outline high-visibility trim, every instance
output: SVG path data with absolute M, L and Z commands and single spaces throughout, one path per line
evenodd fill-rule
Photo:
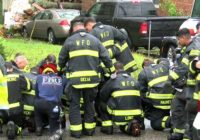
M 83 49 L 85 50 L 78 50 L 69 52 L 69 57 L 71 58 L 81 56 L 86 56 L 99 57 L 99 55 L 98 51 L 91 50 L 87 50 Z
M 169 110 L 171 108 L 170 104 L 169 106 L 160 106 L 154 105 L 155 108 L 157 108 L 165 110 Z
M 175 80 L 179 78 L 179 76 L 176 72 L 172 71 L 170 71 L 169 75 Z
M 124 70 L 126 70 L 134 66 L 135 65 L 137 65 L 135 61 L 133 61 L 135 60 L 131 61 L 127 64 L 124 66 Z
M 47 68 L 49 67 L 45 68 L 42 72 L 44 74 L 48 72 L 53 72 L 54 74 L 54 70 L 51 68 Z
M 174 95 L 172 93 L 166 94 L 152 93 L 150 93 L 150 94 L 146 96 L 146 98 L 157 99 L 173 99 L 174 97 Z
M 73 87 L 78 89 L 81 88 L 91 88 L 95 87 L 99 85 L 99 83 L 95 83 L 91 84 L 84 84 L 72 85 Z
M 105 47 L 108 47 L 114 45 L 114 40 L 109 40 L 104 42 L 101 44 Z
M 18 127 L 17 132 L 18 136 L 22 131 L 22 127 Z
M 187 79 L 187 85 L 191 85 L 190 86 L 192 85 L 193 87 L 196 83 L 196 81 L 192 79 Z
M 149 82 L 148 83 L 149 86 L 152 87 L 157 84 L 164 82 L 168 80 L 168 76 L 161 76 L 163 77 L 159 77 L 154 79 Z
M 102 126 L 106 127 L 111 126 L 113 125 L 112 120 L 105 120 L 107 121 L 102 121 Z
M 114 122 L 115 124 L 119 126 L 122 125 L 127 125 L 129 123 L 127 122 Z
M 83 104 L 84 102 L 83 97 L 80 98 L 80 103 Z
M 23 91 L 22 94 L 25 94 L 35 96 L 35 92 L 36 91 L 32 90 L 28 92 L 27 91 Z
M 126 43 L 124 43 L 121 47 L 121 52 L 123 52 L 127 47 L 128 49 L 128 44 Z
M 188 66 L 189 64 L 189 60 L 187 58 L 183 58 L 181 62 Z
M 34 111 L 34 106 L 26 105 L 24 105 L 24 110 L 33 111 Z
M 110 58 L 113 58 L 113 53 L 111 49 L 108 49 L 108 51 Z
M 197 81 L 200 81 L 200 74 L 198 74 L 196 78 Z
M 20 105 L 20 103 L 18 102 L 16 103 L 9 104 L 9 108 L 13 108 L 21 106 Z
M 6 77 L 10 78 L 14 77 L 19 78 L 19 74 L 8 74 L 10 75 L 6 75 Z
M 193 70 L 192 63 L 189 64 L 189 69 L 192 74 L 195 74 L 195 70 Z
M 112 93 L 112 95 L 114 98 L 122 96 L 140 96 L 140 91 L 138 90 L 122 90 L 120 91 L 116 91 Z
M 70 73 L 67 73 L 66 76 L 68 78 L 73 78 L 82 77 L 86 77 L 99 76 L 99 75 L 96 71 L 92 70 L 88 70 L 90 71 L 78 71 Z
M 191 50 L 189 54 L 189 56 L 199 56 L 200 54 L 200 50 Z
M 27 85 L 27 90 L 30 90 L 31 89 L 31 85 L 30 81 L 26 76 L 25 78 Z
M 71 125 L 70 123 L 70 130 L 73 131 L 82 131 L 82 124 L 76 125 Z
M 142 111 L 140 109 L 126 110 L 111 110 L 107 105 L 107 110 L 109 114 L 116 116 L 126 116 L 137 115 L 141 115 Z
M 115 71 L 115 67 L 113 65 L 110 69 L 111 72 L 114 72 Z
M 193 99 L 198 100 L 200 99 L 199 94 L 195 92 L 193 94 Z
M 184 138 L 181 140 L 191 140 L 188 138 Z
M 186 129 L 180 129 L 174 128 L 173 131 L 175 133 L 179 133 L 184 134 L 185 130 Z
M 84 123 L 85 130 L 86 129 L 94 129 L 96 127 L 96 123 L 94 122 L 92 123 Z
M 166 122 L 169 117 L 170 116 L 165 116 L 164 118 L 163 116 L 162 123 L 161 124 L 162 128 L 166 128 Z

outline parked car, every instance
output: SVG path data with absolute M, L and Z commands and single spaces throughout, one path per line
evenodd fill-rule
M 198 0 L 194 1 L 194 2 L 192 10 L 191 17 L 184 21 L 181 25 L 179 29 L 186 28 L 188 28 L 190 30 L 190 34 L 193 36 L 195 36 L 196 32 L 196 26 L 199 21 L 200 23 L 200 1 Z M 162 41 L 161 54 L 164 58 L 165 57 L 171 58 L 175 53 L 175 49 L 178 45 L 178 43 L 175 36 L 165 36 Z
M 80 16 L 75 18 L 75 20 L 80 20 L 81 18 L 92 17 L 93 17 L 98 21 L 103 22 L 101 23 L 112 25 L 120 29 L 120 28 L 124 28 L 127 32 L 131 41 L 132 46 L 134 50 L 138 49 L 138 47 L 143 47 L 148 48 L 148 43 L 150 38 L 151 42 L 151 48 L 155 47 L 153 46 L 161 47 L 162 40 L 164 36 L 170 36 L 174 35 L 176 31 L 178 31 L 179 28 L 183 21 L 187 19 L 189 17 L 159 17 L 156 12 L 156 8 L 151 0 L 115 0 L 117 1 L 111 0 L 99 0 L 99 2 L 95 3 L 86 13 L 82 11 Z M 151 22 L 151 35 L 149 39 L 150 24 Z
M 25 37 L 30 36 L 34 38 L 39 38 L 46 39 L 51 43 L 56 43 L 58 39 L 66 39 L 68 36 L 69 35 L 70 23 L 75 17 L 80 15 L 80 11 L 79 10 L 71 9 L 48 9 L 40 12 L 36 15 L 29 21 L 25 23 L 22 29 L 22 35 Z

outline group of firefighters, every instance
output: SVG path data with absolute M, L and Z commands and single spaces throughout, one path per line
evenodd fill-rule
M 96 23 L 95 19 L 89 17 L 83 21 L 74 21 L 71 28 L 72 33 L 66 40 L 59 54 L 58 62 L 59 70 L 58 70 L 55 56 L 50 54 L 28 73 L 23 71 L 28 62 L 25 56 L 19 53 L 15 56 L 14 60 L 9 62 L 4 62 L 4 59 L 0 56 L 0 133 L 3 133 L 2 125 L 7 124 L 5 133 L 9 139 L 15 139 L 17 135 L 26 135 L 30 132 L 36 132 L 36 136 L 41 136 L 45 127 L 49 126 L 50 135 L 49 140 L 55 140 L 62 139 L 62 130 L 66 125 L 65 112 L 68 107 L 69 121 L 70 123 L 69 130 L 72 137 L 79 138 L 83 135 L 94 136 L 96 124 L 101 126 L 101 132 L 107 134 L 113 134 L 113 129 L 114 125 L 119 127 L 122 132 L 136 137 L 141 135 L 142 130 L 145 130 L 144 118 L 150 119 L 151 127 L 155 130 L 161 131 L 168 127 L 171 130 L 167 140 L 192 140 L 192 124 L 197 113 L 197 103 L 200 98 L 200 73 L 200 23 L 197 24 L 197 35 L 192 38 L 188 29 L 185 28 L 178 31 L 176 35 L 181 50 L 177 53 L 176 58 L 172 66 L 168 59 L 161 58 L 156 61 L 145 59 L 142 64 L 143 69 L 137 78 L 134 73 L 137 69 L 137 65 L 130 49 L 130 43 L 128 39 L 128 35 L 125 30 L 115 28 L 109 25 L 105 25 L 101 23 Z

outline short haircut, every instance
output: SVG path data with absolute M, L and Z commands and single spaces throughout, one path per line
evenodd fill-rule
M 5 66 L 8 70 L 9 69 L 13 68 L 12 63 L 10 62 L 5 62 Z
M 45 59 L 46 62 L 49 62 L 57 64 L 56 63 L 56 56 L 54 54 L 51 54 L 47 55 L 47 57 Z
M 95 18 L 91 17 L 89 17 L 85 19 L 84 22 L 84 26 L 86 26 L 89 22 L 96 23 L 96 22 Z
M 191 37 L 189 29 L 185 28 L 181 29 L 176 33 L 177 38 L 178 37 L 183 37 L 184 36 Z
M 118 61 L 114 63 L 114 66 L 116 70 L 124 70 L 124 65 Z
M 25 55 L 24 54 L 19 52 L 20 53 L 16 53 L 15 56 L 15 58 L 21 56 Z
M 198 22 L 196 26 L 196 29 L 199 30 L 200 28 L 200 22 Z
M 76 27 L 76 26 L 80 25 L 84 26 L 83 22 L 77 21 L 79 22 L 74 22 L 72 26 L 72 28 Z
M 154 64 L 154 62 L 152 60 L 148 59 L 144 59 L 143 63 L 142 64 L 142 68 L 143 68 L 152 64 Z

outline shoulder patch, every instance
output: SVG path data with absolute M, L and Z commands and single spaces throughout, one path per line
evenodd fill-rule
M 104 26 L 105 25 L 101 25 L 98 27 L 102 29 Z
M 117 75 L 118 74 L 114 73 L 113 74 L 112 73 L 110 77 L 112 78 L 110 79 L 116 79 Z

